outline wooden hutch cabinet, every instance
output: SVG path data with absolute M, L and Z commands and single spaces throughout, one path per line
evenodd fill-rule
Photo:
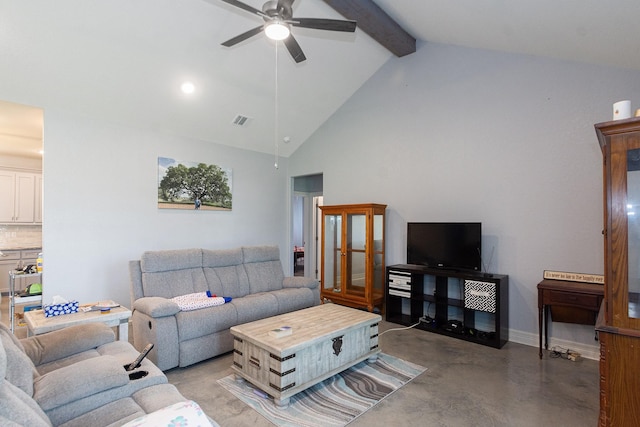
M 322 214 L 321 271 L 321 299 L 356 308 L 365 307 L 371 312 L 377 306 L 382 310 L 384 298 L 385 264 L 385 215 L 386 205 L 376 204 L 353 204 L 351 205 L 321 206 Z
M 604 301 L 598 317 L 596 328 L 599 332 L 600 344 L 600 426 L 640 426 L 640 118 L 624 119 L 595 125 L 596 132 L 603 155 L 604 163 L 604 236 L 605 272 Z

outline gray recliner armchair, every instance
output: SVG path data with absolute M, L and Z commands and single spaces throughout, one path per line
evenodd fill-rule
M 173 385 L 169 384 L 165 375 L 150 360 L 144 360 L 139 368 L 129 373 L 123 366 L 134 360 L 139 353 L 129 343 L 115 340 L 115 334 L 109 327 L 100 323 L 80 325 L 21 340 L 17 339 L 5 324 L 0 324 L 0 425 L 49 426 L 110 426 L 121 425 L 145 415 L 174 404 L 188 400 Z

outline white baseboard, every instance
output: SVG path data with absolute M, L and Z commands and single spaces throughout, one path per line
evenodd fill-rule
M 600 348 L 596 341 L 594 341 L 595 345 L 591 345 L 564 340 L 551 337 L 549 339 L 549 347 L 550 349 L 555 346 L 576 351 L 584 358 L 594 360 L 600 360 Z M 539 346 L 539 335 L 511 329 L 509 331 L 509 341 L 531 346 L 537 349 Z

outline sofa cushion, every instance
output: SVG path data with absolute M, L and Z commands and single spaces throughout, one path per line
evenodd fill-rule
M 173 384 L 166 383 L 144 388 L 132 394 L 133 398 L 140 407 L 147 413 L 153 412 L 166 406 L 186 399 Z
M 72 365 L 83 360 L 91 359 L 100 356 L 100 354 L 97 349 L 92 349 L 79 353 L 57 360 L 56 360 L 40 365 L 36 368 L 39 375 L 44 375 L 55 370 L 63 368 L 67 366 Z
M 37 376 L 34 365 L 30 358 L 26 355 L 21 344 L 4 324 L 0 324 L 0 345 L 2 346 L 4 354 L 4 366 L 2 378 L 6 379 L 10 383 L 19 388 L 31 397 L 33 394 L 33 381 L 35 376 Z
M 257 293 L 233 300 L 224 306 L 234 306 L 237 311 L 237 324 L 241 324 L 273 316 L 278 314 L 278 301 L 272 293 Z
M 184 249 L 182 250 L 152 251 L 145 252 L 142 256 L 140 262 L 142 273 L 142 285 L 145 297 L 152 296 L 170 298 L 181 295 L 208 290 L 202 267 L 202 249 Z
M 212 267 L 210 268 L 242 265 L 243 261 L 243 256 L 241 248 L 236 249 L 226 249 L 216 250 L 202 249 L 202 267 Z
M 101 323 L 88 323 L 90 324 L 76 325 L 48 333 L 24 339 L 21 342 L 26 352 L 36 366 L 59 360 L 69 356 L 78 354 L 88 350 L 94 349 L 102 345 L 115 341 L 115 332 L 108 326 Z
M 276 297 L 278 304 L 278 314 L 281 314 L 306 308 L 314 305 L 315 299 L 313 291 L 308 288 L 289 288 L 270 292 Z
M 0 425 L 7 426 L 52 427 L 52 425 L 47 416 L 32 398 L 19 388 L 6 381 L 0 381 Z M 1 355 L 0 357 L 0 363 L 3 363 Z
M 174 386 L 170 384 L 160 384 L 144 388 L 134 393 L 130 396 L 115 400 L 80 416 L 63 423 L 60 427 L 82 427 L 98 425 L 109 427 L 119 427 L 128 422 L 164 407 L 178 402 L 182 402 L 186 400 Z
M 15 347 L 19 350 L 19 342 L 5 346 L 6 342 L 15 338 L 5 336 L 6 340 L 4 338 L 0 344 L 0 425 L 5 426 L 31 426 L 38 427 L 51 426 L 51 422 L 46 415 L 33 399 L 31 393 L 27 393 L 22 389 L 16 386 L 5 378 L 11 371 L 16 370 L 16 367 L 11 365 L 7 355 L 6 347 Z M 3 332 L 10 331 L 5 325 L 0 323 L 0 328 Z M 32 380 L 33 367 L 26 371 Z
M 91 349 L 37 366 L 37 370 L 40 375 L 44 375 L 49 372 L 69 366 L 84 360 L 91 359 L 104 355 L 111 355 L 120 358 L 123 364 L 127 362 L 131 362 L 140 353 L 125 341 L 115 341 L 103 345 L 95 349 Z
M 125 423 L 145 415 L 145 413 L 135 401 L 132 397 L 125 397 L 108 403 L 102 406 L 63 423 L 58 427 L 84 427 L 91 426 L 120 427 Z
M 142 272 L 161 272 L 202 267 L 202 249 L 180 249 L 178 250 L 152 251 L 144 252 L 140 259 Z
M 47 411 L 52 409 L 78 400 L 87 396 L 105 391 L 115 387 L 121 387 L 129 384 L 129 376 L 120 361 L 113 356 L 100 356 L 100 357 L 84 360 L 69 366 L 55 370 L 37 378 L 34 382 L 34 398 L 43 410 Z M 78 375 L 79 371 L 83 375 Z
M 159 272 L 142 272 L 142 280 L 144 293 L 146 297 L 154 296 L 158 297 L 171 298 L 181 295 L 208 290 L 207 285 L 203 270 L 200 266 L 196 268 L 191 268 L 178 270 Z
M 266 246 L 260 246 L 242 247 L 243 259 L 243 263 L 252 263 L 270 261 L 280 261 L 280 254 L 278 246 Z
M 244 267 L 240 265 L 238 266 L 233 266 L 210 268 L 205 267 L 204 271 L 211 293 L 221 296 L 236 298 L 242 297 L 250 293 L 249 282 Z
M 266 262 L 245 263 L 245 270 L 249 279 L 251 293 L 255 293 L 264 292 L 282 289 L 283 283 L 284 275 L 280 261 L 264 261 Z
M 277 246 L 258 246 L 254 247 L 243 247 L 244 266 L 249 282 L 251 293 L 256 293 L 277 290 L 283 287 L 284 274 L 279 256 L 279 250 Z
M 319 287 L 319 283 L 316 279 L 308 277 L 296 276 L 287 276 L 283 281 L 283 288 L 296 288 L 305 287 L 311 289 L 315 289 Z
M 176 314 L 177 325 L 180 332 L 180 340 L 183 341 L 199 337 L 227 329 L 236 324 L 238 320 L 236 309 L 230 302 L 222 305 L 204 308 L 192 311 L 184 312 L 180 312 Z
M 217 269 L 207 267 L 203 267 L 204 274 L 208 285 L 209 290 L 212 295 L 225 296 L 224 289 L 221 281 L 216 271 Z M 222 267 L 233 273 L 233 279 L 237 279 L 236 268 L 238 267 Z
M 203 249 L 203 266 L 204 272 L 210 291 L 215 295 L 236 298 L 244 296 L 250 292 L 248 279 L 242 264 L 243 262 L 243 256 L 241 247 L 236 249 L 222 250 L 211 250 Z

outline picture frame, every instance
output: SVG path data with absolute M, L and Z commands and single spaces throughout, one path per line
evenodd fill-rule
M 158 209 L 173 209 L 203 211 L 232 211 L 232 170 L 218 165 L 191 161 L 180 161 L 166 157 L 158 157 L 158 182 L 157 192 L 158 194 Z

